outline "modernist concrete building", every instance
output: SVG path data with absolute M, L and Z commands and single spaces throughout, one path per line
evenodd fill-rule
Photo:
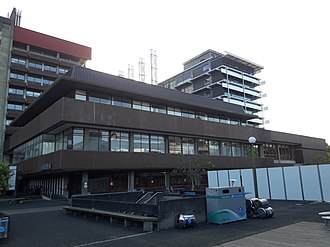
M 178 90 L 187 93 L 195 94 L 210 98 L 219 100 L 241 106 L 247 114 L 256 116 L 243 124 L 250 126 L 263 126 L 265 122 L 262 113 L 265 108 L 260 99 L 266 95 L 260 91 L 260 87 L 265 83 L 261 79 L 255 76 L 264 68 L 261 66 L 248 60 L 227 52 L 224 54 L 211 50 L 207 50 L 184 63 L 184 71 L 158 84 L 164 87 Z M 221 121 L 229 121 L 226 119 L 221 119 Z
M 27 29 L 20 27 L 20 16 L 15 8 L 11 14 L 10 18 L 0 17 L 0 107 L 0 121 L 1 125 L 0 130 L 0 152 L 2 157 L 2 144 L 4 139 L 4 135 L 10 135 L 15 132 L 15 128 L 7 127 L 23 110 L 38 98 L 41 93 L 47 88 L 60 76 L 64 74 L 74 65 L 85 66 L 86 61 L 91 59 L 91 48 Z
M 281 165 L 293 165 L 298 163 L 311 162 L 314 157 L 321 155 L 326 156 L 326 144 L 324 139 L 296 135 L 267 130 L 246 125 L 250 119 L 254 119 L 255 115 L 248 112 L 242 106 L 158 86 L 151 85 L 95 71 L 81 67 L 74 67 L 63 76 L 59 78 L 22 113 L 10 124 L 20 129 L 7 139 L 5 145 L 5 153 L 12 158 L 11 163 L 17 166 L 25 175 L 24 179 L 26 187 L 42 186 L 45 192 L 67 196 L 77 193 L 123 191 L 138 189 L 170 189 L 171 187 L 189 185 L 186 178 L 172 174 L 173 169 L 183 166 L 182 159 L 206 159 L 214 163 L 214 169 L 231 169 L 251 167 L 254 160 L 257 167 L 271 167 Z M 253 135 L 257 141 L 254 146 L 255 160 L 250 156 L 252 148 L 247 140 Z

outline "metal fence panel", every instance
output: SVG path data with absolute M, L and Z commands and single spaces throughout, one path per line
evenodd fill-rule
M 244 187 L 245 192 L 249 194 L 246 194 L 246 197 L 251 198 L 254 193 L 254 189 L 253 176 L 252 169 L 243 169 L 241 170 L 242 180 L 242 184 Z
M 321 182 L 323 195 L 323 200 L 326 201 L 330 201 L 330 165 L 328 164 L 326 165 L 319 165 L 320 175 Z
M 219 187 L 229 186 L 229 173 L 228 175 L 229 171 L 227 170 L 220 170 L 218 171 Z
M 301 173 L 303 186 L 304 198 L 306 200 L 322 200 L 320 188 L 320 183 L 318 174 L 317 167 L 316 165 L 310 165 L 306 166 L 301 166 Z
M 268 170 L 269 176 L 270 190 L 271 195 L 271 199 L 286 199 L 285 196 L 285 192 L 283 178 L 282 168 L 281 167 L 277 167 L 275 168 L 269 168 Z
M 217 171 L 208 171 L 208 187 L 219 187 L 218 181 L 218 177 L 216 176 L 218 176 L 217 172 L 218 173 Z
M 265 198 L 270 199 L 269 188 L 268 178 L 267 175 L 267 168 L 258 168 L 256 172 L 257 172 L 257 177 L 258 187 L 259 197 L 261 198 Z M 255 197 L 254 190 L 254 188 L 252 188 L 253 194 L 251 197 Z M 253 184 L 253 181 L 252 182 Z
M 284 167 L 284 176 L 286 188 L 286 193 L 288 201 L 289 200 L 303 200 L 302 188 L 299 171 L 299 167 L 295 166 L 297 167 Z

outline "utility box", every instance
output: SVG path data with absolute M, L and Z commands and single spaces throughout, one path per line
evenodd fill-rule
M 217 187 L 213 188 L 207 188 L 206 191 L 207 215 L 207 221 L 211 223 L 222 224 L 230 222 L 242 220 L 246 220 L 247 216 L 246 214 L 245 197 L 244 187 Z

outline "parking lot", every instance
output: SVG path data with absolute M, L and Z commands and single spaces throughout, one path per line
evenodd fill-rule
M 330 203 L 291 201 L 270 201 L 275 210 L 275 214 L 273 218 L 267 219 L 253 219 L 221 225 L 203 223 L 199 224 L 192 228 L 182 229 L 174 229 L 157 232 L 143 232 L 141 227 L 135 226 L 124 228 L 122 224 L 111 224 L 107 221 L 97 221 L 93 218 L 84 219 L 83 217 L 65 214 L 62 206 L 67 205 L 67 201 L 63 200 L 55 201 L 48 201 L 38 200 L 21 204 L 16 204 L 0 203 L 0 211 L 4 211 L 11 216 L 11 230 L 9 238 L 4 240 L 0 240 L 0 246 L 26 247 L 27 246 L 102 246 L 172 246 L 213 246 L 225 244 L 225 246 L 238 246 L 238 242 L 231 242 L 235 244 L 230 245 L 231 241 L 248 241 L 251 236 L 257 236 L 258 234 L 269 233 L 274 238 L 280 240 L 282 236 L 274 236 L 284 231 L 288 235 L 291 228 L 285 228 L 298 223 L 298 228 L 316 226 L 317 231 L 326 231 L 330 244 L 330 233 L 324 225 L 317 213 L 323 211 L 330 211 Z M 323 246 L 322 244 L 325 240 L 323 239 L 318 246 Z

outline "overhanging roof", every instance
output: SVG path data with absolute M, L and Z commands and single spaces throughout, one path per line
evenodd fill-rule
M 207 98 L 197 95 L 187 94 L 179 91 L 132 80 L 108 74 L 77 66 L 69 70 L 67 74 L 57 79 L 50 88 L 49 88 L 33 103 L 20 115 L 13 121 L 11 125 L 16 126 L 23 126 L 29 122 L 38 115 L 61 98 L 66 96 L 70 92 L 75 89 L 98 91 L 107 94 L 147 101 L 162 104 L 197 110 L 222 115 L 235 117 L 246 120 L 255 118 L 255 116 L 246 114 L 241 106 L 235 105 L 221 101 Z

